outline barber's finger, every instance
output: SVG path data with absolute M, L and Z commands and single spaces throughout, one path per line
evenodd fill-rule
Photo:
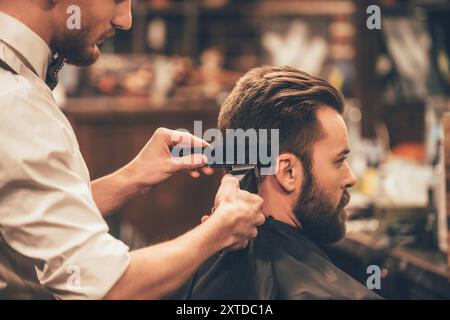
M 236 199 L 236 195 L 239 190 L 239 181 L 233 176 L 229 174 L 226 174 L 222 179 L 221 184 L 217 193 L 222 196 L 227 196 L 229 200 L 233 201 Z
M 253 204 L 257 204 L 259 207 L 262 206 L 263 202 L 263 200 L 259 195 L 251 193 L 245 190 L 241 190 L 240 188 L 239 192 L 239 196 L 240 196 L 242 200 L 249 202 Z
M 263 225 L 265 223 L 265 219 L 266 219 L 264 214 L 262 212 L 258 213 L 258 214 L 256 222 L 256 225 L 259 226 Z
M 202 173 L 209 176 L 213 174 L 214 172 L 215 171 L 211 168 L 206 166 L 198 169 L 193 170 L 189 170 L 188 172 L 192 178 L 197 178 L 201 176 L 201 172 Z M 199 171 L 200 169 L 200 173 Z
M 207 221 L 210 217 L 209 215 L 204 215 L 201 219 L 201 223 L 203 223 Z
M 186 147 L 206 147 L 210 146 L 210 144 L 204 140 L 193 135 L 187 132 L 178 131 L 174 130 L 169 130 L 169 133 L 171 137 L 171 145 L 174 146 L 176 145 L 181 147 L 185 146 Z
M 201 170 L 205 175 L 212 175 L 214 173 L 214 169 L 210 167 L 206 166 L 204 167 L 202 167 Z
M 234 187 L 239 185 L 239 182 L 237 178 L 230 174 L 225 174 L 222 178 L 221 180 L 221 184 L 222 186 L 229 185 Z
M 200 173 L 198 171 L 194 170 L 190 171 L 188 171 L 190 176 L 195 179 L 200 177 Z
M 216 194 L 214 205 L 217 209 L 222 203 L 233 203 L 236 201 L 238 190 L 239 192 L 239 183 L 237 179 L 231 175 L 227 174 L 222 179 L 219 189 Z
M 201 154 L 191 154 L 193 155 L 189 155 L 181 157 L 172 157 L 172 160 L 174 164 L 178 170 L 192 170 L 205 166 L 206 162 L 208 161 L 206 156 Z

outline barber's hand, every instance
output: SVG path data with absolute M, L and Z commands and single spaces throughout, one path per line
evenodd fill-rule
M 214 207 L 214 213 L 210 216 L 203 216 L 202 223 L 207 220 L 219 222 L 225 243 L 225 247 L 231 250 L 243 249 L 248 245 L 249 239 L 257 237 L 257 227 L 263 224 L 265 220 L 265 216 L 261 213 L 263 199 L 257 195 L 250 193 L 239 188 L 239 181 L 231 175 L 225 175 L 222 180 L 221 185 L 216 195 Z
M 205 156 L 201 154 L 195 154 L 177 158 L 172 156 L 170 148 L 175 146 L 188 147 L 205 147 L 209 145 L 207 142 L 188 133 L 162 128 L 158 128 L 139 154 L 127 165 L 128 171 L 136 181 L 138 185 L 144 189 L 158 184 L 162 182 L 178 171 L 188 171 L 194 179 L 200 175 L 197 169 L 201 168 L 204 173 L 209 175 L 212 174 L 212 169 L 205 166 L 207 160 Z

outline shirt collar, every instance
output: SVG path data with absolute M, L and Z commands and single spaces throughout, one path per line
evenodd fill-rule
M 5 13 L 0 11 L 0 39 L 9 46 L 19 53 L 34 70 L 33 71 L 45 82 L 48 66 L 52 58 L 52 54 L 51 50 L 45 41 L 27 26 L 18 20 Z M 18 72 L 20 70 L 14 70 Z

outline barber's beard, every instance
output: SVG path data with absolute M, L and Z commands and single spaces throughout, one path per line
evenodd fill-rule
M 350 199 L 349 191 L 345 190 L 337 207 L 331 203 L 328 195 L 320 189 L 311 173 L 307 173 L 304 186 L 294 209 L 294 213 L 299 221 L 306 236 L 315 242 L 322 244 L 330 244 L 336 242 L 344 236 L 346 231 L 346 213 L 344 208 L 348 203 Z
M 99 49 L 94 47 L 94 45 L 90 36 L 90 28 L 83 28 L 80 30 L 72 30 L 65 33 L 62 38 L 53 40 L 52 47 L 53 52 L 57 52 L 61 56 L 65 58 L 67 63 L 78 66 L 90 66 L 98 60 L 100 53 Z

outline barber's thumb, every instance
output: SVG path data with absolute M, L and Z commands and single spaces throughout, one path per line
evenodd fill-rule
M 205 222 L 209 219 L 209 215 L 204 215 L 201 219 L 201 223 L 203 224 Z

